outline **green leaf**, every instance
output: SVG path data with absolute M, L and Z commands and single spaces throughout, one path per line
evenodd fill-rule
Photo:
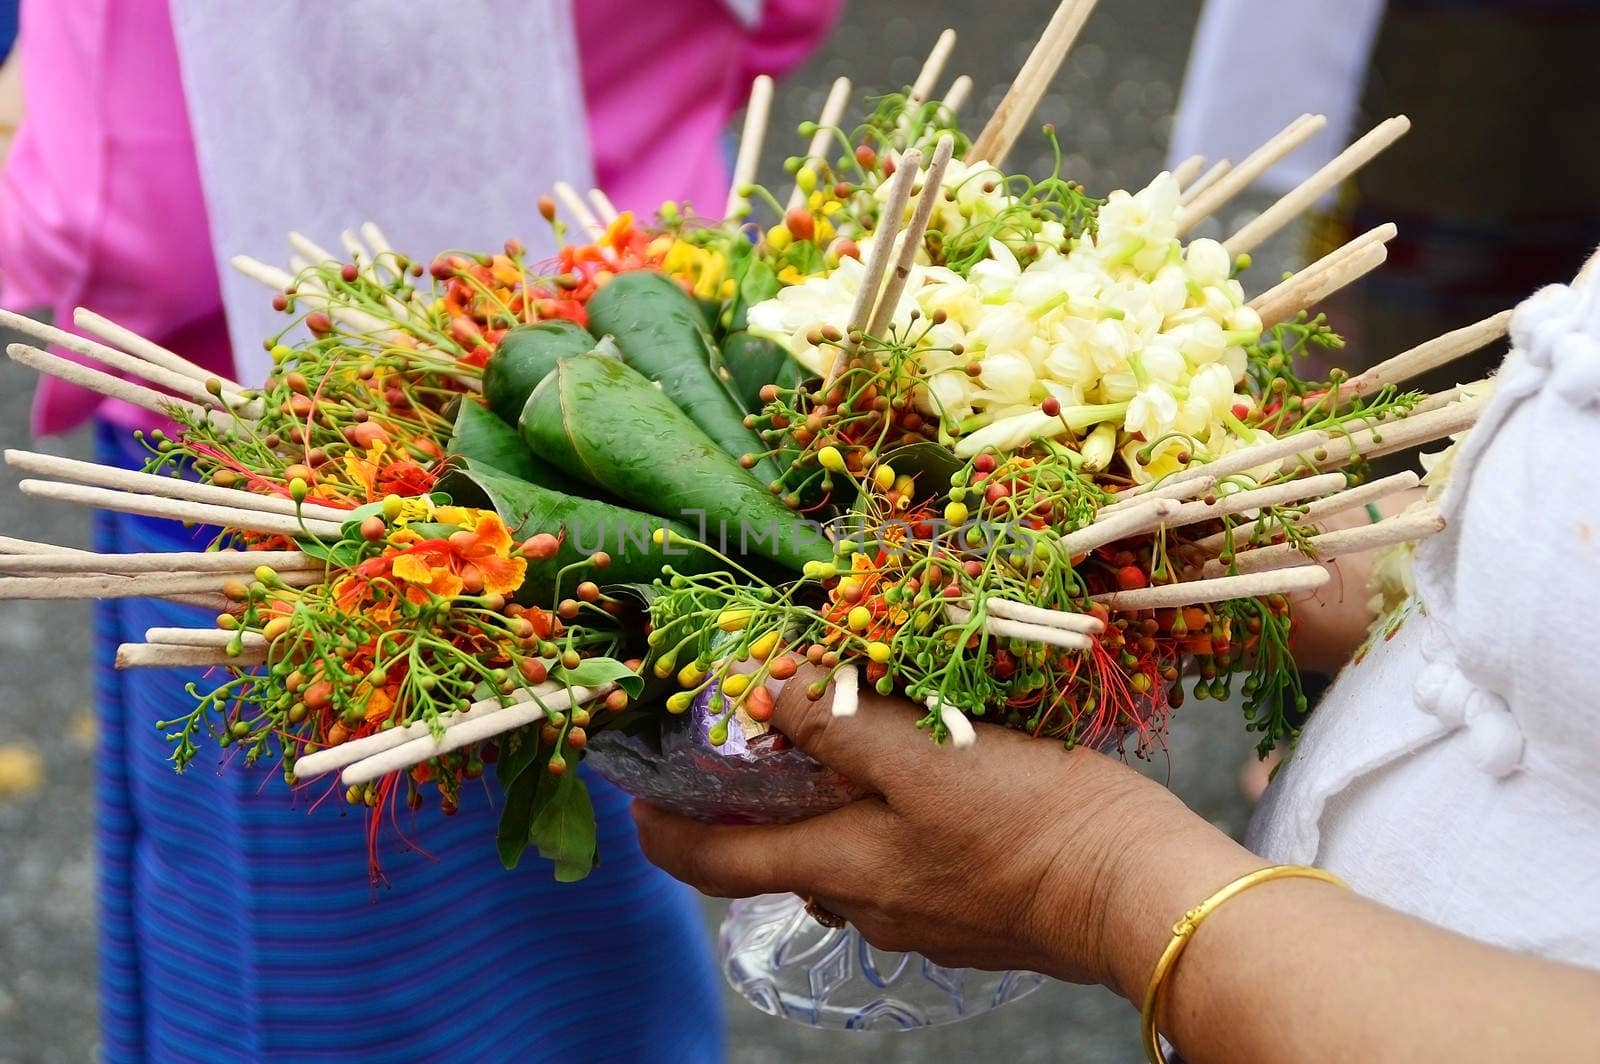
M 732 554 L 750 554 L 800 571 L 806 561 L 830 559 L 832 552 L 817 526 L 786 507 L 715 443 L 657 387 L 628 365 L 589 355 L 567 359 L 535 390 L 523 412 L 521 434 L 534 451 L 629 503 L 662 515 L 702 524 L 706 541 Z M 638 578 L 608 573 L 626 583 Z
M 469 470 L 488 470 L 520 480 L 556 490 L 571 489 L 571 482 L 532 454 L 515 429 L 471 399 L 461 401 L 447 451 Z
M 530 841 L 536 795 L 540 779 L 536 776 L 523 774 L 509 782 L 502 778 L 506 799 L 497 828 L 497 848 L 504 867 L 509 870 L 515 868 Z M 537 750 L 537 741 L 531 744 Z
M 644 678 L 621 662 L 610 658 L 587 658 L 575 669 L 556 669 L 552 674 L 553 678 L 577 686 L 594 688 L 613 682 L 633 699 L 641 694 L 644 688 Z
M 542 772 L 542 780 L 556 780 L 554 788 L 546 795 L 536 795 L 536 809 L 528 836 L 541 855 L 555 863 L 555 878 L 561 882 L 576 882 L 586 877 L 592 870 L 597 860 L 596 822 L 593 806 L 585 784 L 579 777 L 574 766 L 569 766 L 568 771 L 557 778 Z
M 966 464 L 947 448 L 931 441 L 923 441 L 888 451 L 883 457 L 898 474 L 911 474 L 915 479 L 917 500 L 945 494 L 949 490 L 951 477 Z
M 613 558 L 604 575 L 626 582 L 650 582 L 657 578 L 666 564 L 685 573 L 704 572 L 716 561 L 708 553 L 678 544 L 656 545 L 653 532 L 667 527 L 679 535 L 693 538 L 694 530 L 644 513 L 527 483 L 488 469 L 471 469 L 451 472 L 442 483 L 460 505 L 488 506 L 498 513 L 516 538 L 524 539 L 543 531 L 562 538 L 557 554 L 542 562 L 530 560 L 523 588 L 518 593 L 519 600 L 548 605 L 558 592 L 556 584 L 561 569 L 582 560 L 596 550 L 606 550 Z M 560 593 L 568 593 L 581 581 L 593 577 L 589 569 L 577 568 L 562 575 Z
M 496 776 L 503 790 L 507 791 L 522 778 L 527 769 L 539 760 L 541 749 L 539 735 L 542 724 L 536 723 L 506 733 L 499 741 L 499 754 L 496 764 Z
M 300 550 L 307 555 L 330 564 L 334 568 L 344 569 L 353 567 L 360 562 L 361 545 L 348 539 L 342 539 L 329 543 L 323 543 L 313 540 L 306 540 L 299 544 Z

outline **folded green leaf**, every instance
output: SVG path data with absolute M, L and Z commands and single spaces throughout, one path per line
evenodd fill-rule
M 592 297 L 587 308 L 592 330 L 613 336 L 627 363 L 651 380 L 719 446 L 735 458 L 763 454 L 765 449 L 757 435 L 743 423 L 745 413 L 714 369 L 715 349 L 705 329 L 700 307 L 674 280 L 652 271 L 637 271 L 618 275 Z M 778 477 L 777 465 L 766 458 L 755 464 L 756 477 L 765 485 Z
M 528 396 L 561 359 L 593 350 L 596 345 L 596 337 L 578 324 L 561 319 L 516 326 L 503 337 L 484 370 L 483 392 L 490 409 L 508 425 L 515 426 Z
M 621 662 L 610 658 L 586 658 L 575 669 L 558 669 L 551 675 L 556 681 L 593 689 L 606 684 L 615 684 L 632 698 L 638 697 L 644 691 L 645 681 L 639 674 Z
M 569 593 L 580 581 L 594 578 L 595 573 L 585 568 L 568 572 L 557 582 L 560 570 L 603 549 L 613 559 L 603 576 L 625 582 L 651 582 L 669 565 L 680 572 L 701 572 L 713 567 L 715 560 L 704 552 L 680 544 L 655 542 L 655 531 L 666 528 L 681 536 L 692 536 L 694 530 L 645 513 L 559 492 L 514 479 L 483 467 L 452 472 L 441 484 L 462 505 L 489 505 L 520 540 L 542 531 L 561 537 L 560 549 L 545 561 L 530 561 L 519 599 L 547 604 L 552 598 Z
M 702 529 L 694 537 L 733 554 L 751 554 L 799 570 L 808 561 L 826 561 L 833 553 L 817 527 L 790 510 L 714 444 L 690 418 L 643 376 L 626 365 L 589 354 L 566 360 L 535 390 L 524 410 L 520 431 L 534 453 L 634 505 L 661 515 L 692 521 Z M 628 577 L 608 572 L 607 578 L 629 583 Z

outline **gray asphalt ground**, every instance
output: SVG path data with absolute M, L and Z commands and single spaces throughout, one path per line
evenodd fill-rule
M 82 1062 L 93 1058 L 95 1009 L 90 792 L 92 735 L 86 605 L 8 602 L 0 610 L 0 1062 Z M 1119 0 L 1102 4 L 1041 108 L 1038 120 L 1056 124 L 1066 152 L 1065 172 L 1097 191 L 1139 186 L 1159 169 L 1199 0 Z M 1134 1010 L 1104 991 L 1051 984 L 1026 999 L 984 1017 L 948 1028 L 900 1034 L 824 1033 L 769 1019 L 729 995 L 729 1059 L 756 1064 L 781 1061 L 1053 1061 L 1104 1064 L 1140 1061 Z M 847 72 L 864 95 L 909 83 L 941 28 L 953 25 L 961 39 L 948 74 L 970 73 L 978 85 L 967 111 L 969 125 L 991 110 L 1054 6 L 1054 0 L 993 0 L 982 4 L 940 0 L 853 0 L 832 43 L 781 90 L 768 153 L 774 163 L 800 146 L 793 127 L 816 114 L 831 78 Z M 1192 703 L 1178 716 L 1167 757 L 1150 767 L 1196 808 L 1228 831 L 1242 831 L 1247 814 L 1235 777 L 1250 744 L 1234 711 L 1211 703 Z M 16 475 L 0 468 L 0 534 L 86 546 L 87 514 L 64 506 L 41 506 L 15 493 Z M 0 359 L 0 447 L 26 446 L 32 376 Z M 1034 173 L 1049 168 L 1045 141 L 1034 134 L 1013 154 L 1011 162 Z M 80 435 L 45 442 L 45 449 L 84 457 L 88 441 Z M 1286 242 L 1258 259 L 1285 263 L 1293 250 Z M 720 918 L 721 907 L 707 903 L 708 934 Z

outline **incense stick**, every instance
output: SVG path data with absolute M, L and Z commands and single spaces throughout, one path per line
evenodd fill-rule
M 1171 170 L 1171 175 L 1181 190 L 1185 189 L 1206 169 L 1206 159 L 1204 155 L 1196 154 L 1184 160 Z
M 59 599 L 116 599 L 140 597 L 163 597 L 176 594 L 218 592 L 225 576 L 218 573 L 179 573 L 132 575 L 63 576 L 58 574 L 45 577 L 0 577 L 0 599 L 52 600 Z M 321 582 L 321 573 L 289 572 L 279 575 L 282 582 L 295 588 Z
M 1302 527 L 1313 526 L 1319 521 L 1354 508 L 1375 503 L 1394 494 L 1415 488 L 1420 482 L 1418 474 L 1412 471 L 1407 471 L 1344 490 L 1308 504 L 1295 522 Z M 1204 553 L 1211 554 L 1223 550 L 1227 544 L 1230 533 L 1223 531 L 1196 541 L 1190 546 Z M 1245 526 L 1242 522 L 1231 531 L 1236 545 L 1239 541 L 1239 530 Z
M 265 649 L 269 642 L 261 633 L 233 631 L 211 628 L 151 627 L 144 633 L 146 643 L 180 646 L 213 647 L 224 647 L 236 640 L 240 641 L 248 649 Z
M 986 616 L 983 627 L 991 635 L 998 638 L 1014 638 L 1074 650 L 1088 650 L 1094 645 L 1093 640 L 1087 635 L 1060 627 L 1035 624 L 993 616 Z M 972 615 L 970 611 L 950 602 L 946 607 L 946 615 L 952 624 L 965 625 L 970 621 Z
M 74 310 L 73 322 L 81 328 L 107 341 L 148 362 L 190 377 L 203 385 L 213 380 L 219 382 L 225 393 L 232 392 L 231 401 L 240 402 L 247 401 L 246 388 L 237 382 L 207 369 L 113 321 L 85 308 L 79 307 Z
M 1233 168 L 1230 160 L 1221 160 L 1194 181 L 1192 185 L 1183 188 L 1180 198 L 1180 205 L 1186 207 L 1215 184 Z
M 421 721 L 381 731 L 305 755 L 295 761 L 296 778 L 302 781 L 312 779 L 379 753 L 396 748 L 410 741 L 431 736 L 435 727 L 444 728 L 459 720 L 491 714 L 517 704 L 526 704 L 537 696 L 547 698 L 563 690 L 560 684 L 547 683 L 532 689 L 519 689 L 504 699 L 490 698 L 473 703 L 468 711 L 451 711 L 437 715 L 436 722 Z
M 967 75 L 961 75 L 954 80 L 942 99 L 941 103 L 949 118 L 953 119 L 962 109 L 969 98 L 973 87 L 973 79 Z
M 114 667 L 120 670 L 138 668 L 215 667 L 251 668 L 266 665 L 268 651 L 264 648 L 247 648 L 236 655 L 229 655 L 224 648 L 197 646 L 157 645 L 145 643 L 124 643 L 117 648 Z
M 437 739 L 430 734 L 351 764 L 343 772 L 341 778 L 348 785 L 364 783 L 460 748 L 544 719 L 547 713 L 587 703 L 608 693 L 614 686 L 607 684 L 593 689 L 578 687 L 558 691 L 539 702 L 520 703 L 490 714 L 456 718 Z
M 1316 562 L 1320 563 L 1401 543 L 1425 539 L 1443 530 L 1447 522 L 1436 509 L 1430 508 L 1420 512 L 1402 515 L 1373 524 L 1321 534 L 1306 540 L 1307 551 L 1292 543 L 1281 543 L 1240 552 L 1230 561 L 1213 559 L 1205 563 L 1201 573 L 1208 577 L 1234 571 L 1244 574 L 1267 572 Z
M 925 176 L 912 219 L 904 233 L 896 262 L 867 329 L 868 335 L 881 338 L 886 335 L 923 241 L 924 235 L 934 209 L 941 198 L 943 177 L 954 151 L 954 138 L 947 134 L 940 138 Z
M 1252 251 L 1315 204 L 1321 198 L 1396 142 L 1410 130 L 1411 122 L 1404 116 L 1398 116 L 1381 123 L 1223 243 L 1231 257 Z
M 1270 475 L 1281 469 L 1282 462 L 1294 456 L 1313 455 L 1330 441 L 1329 433 L 1321 431 L 1308 431 L 1268 440 L 1226 454 L 1210 462 L 1192 463 L 1188 469 L 1150 485 L 1126 489 L 1119 494 L 1119 498 L 1150 494 L 1154 488 L 1164 485 L 1177 485 L 1202 476 L 1210 476 L 1217 480 L 1261 467 L 1271 466 Z
M 824 158 L 834 133 L 834 129 L 840 121 L 849 102 L 852 90 L 851 80 L 847 77 L 839 77 L 834 81 L 817 121 L 817 128 L 807 148 L 802 164 L 802 168 Z M 791 193 L 786 206 L 790 209 L 802 205 L 806 199 L 806 194 L 797 182 Z
M 1098 633 L 1104 629 L 1104 623 L 1094 615 L 1047 609 L 995 596 L 985 598 L 985 608 L 991 616 L 1082 633 L 1086 635 Z M 963 608 L 971 608 L 970 603 L 963 603 Z
M 1314 306 L 1380 267 L 1387 259 L 1387 247 L 1380 242 L 1363 247 L 1351 255 L 1341 255 L 1337 252 L 1307 268 L 1251 302 L 1250 306 L 1259 313 L 1264 329 L 1269 329 Z
M 1073 558 L 1108 544 L 1155 528 L 1180 509 L 1181 503 L 1169 498 L 1141 499 L 1141 504 L 1092 523 L 1061 538 L 1058 542 L 1058 549 L 1065 557 Z
M 117 554 L 84 553 L 80 554 L 37 554 L 0 556 L 0 573 L 59 573 L 126 574 L 177 572 L 252 573 L 263 564 L 277 571 L 326 571 L 327 563 L 297 551 L 252 551 L 225 550 L 201 552 L 164 552 Z
M 755 179 L 762 149 L 769 122 L 773 98 L 774 82 L 769 75 L 760 75 L 754 79 L 746 110 L 742 133 L 732 174 L 732 181 L 723 214 L 724 219 L 740 215 L 748 206 L 748 197 L 744 190 Z
M 1337 438 L 1328 445 L 1326 457 L 1317 461 L 1318 468 L 1335 468 L 1349 463 L 1357 455 L 1366 458 L 1379 457 L 1461 433 L 1471 428 L 1487 404 L 1487 398 L 1457 402 L 1428 412 L 1381 422 Z
M 308 519 L 302 522 L 293 518 L 240 508 L 198 503 L 120 491 L 104 488 L 24 479 L 18 486 L 23 493 L 35 497 L 117 511 L 171 519 L 198 524 L 216 525 L 235 530 L 298 537 L 310 535 L 336 539 L 340 534 L 339 526 L 330 522 Z
M 999 168 L 1029 121 L 1093 10 L 1097 0 L 1063 0 L 990 120 L 973 144 L 965 159 L 969 163 L 982 161 Z
M 937 39 L 912 86 L 908 102 L 909 108 L 914 110 L 927 100 L 939 80 L 957 41 L 957 35 L 954 29 L 946 28 Z
M 176 413 L 210 421 L 219 427 L 229 428 L 238 423 L 238 419 L 210 406 L 205 406 L 138 384 L 26 345 L 14 343 L 7 347 L 8 358 L 41 373 L 130 404 L 168 419 Z
M 1184 235 L 1249 187 L 1274 165 L 1311 139 L 1327 125 L 1326 116 L 1306 114 L 1296 119 L 1235 167 L 1230 168 L 1212 185 L 1185 207 L 1180 218 L 1178 235 Z
M 15 449 L 8 449 L 4 451 L 4 462 L 20 471 L 95 486 L 292 517 L 300 515 L 338 525 L 350 519 L 350 512 L 310 501 L 297 505 L 292 499 L 259 494 L 139 471 L 120 469 L 92 462 Z
M 620 218 L 620 213 L 605 192 L 598 188 L 592 188 L 589 192 L 589 200 L 601 222 L 608 226 Z
M 1345 383 L 1340 390 L 1342 395 L 1358 397 L 1370 395 L 1387 385 L 1402 383 L 1477 351 L 1505 337 L 1514 311 L 1507 310 L 1476 323 L 1444 334 L 1373 366 Z
M 1093 600 L 1117 611 L 1160 609 L 1313 590 L 1330 582 L 1331 572 L 1319 565 L 1308 565 L 1285 570 L 1199 580 L 1118 592 L 1095 596 Z
M 872 245 L 848 321 L 847 342 L 854 346 L 858 337 L 867 327 L 882 287 L 884 276 L 894 249 L 895 239 L 904 223 L 905 209 L 922 161 L 921 151 L 913 149 L 902 156 L 890 181 L 888 200 L 880 214 L 879 224 L 872 234 Z M 831 384 L 840 361 L 838 347 L 833 347 L 824 374 L 825 384 Z

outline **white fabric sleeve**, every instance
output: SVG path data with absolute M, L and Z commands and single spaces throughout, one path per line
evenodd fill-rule
M 1209 0 L 1201 17 L 1185 78 L 1171 144 L 1172 164 L 1199 153 L 1216 162 L 1226 158 L 1237 164 L 1301 113 L 1322 113 L 1329 117 L 1327 129 L 1267 173 L 1261 184 L 1276 192 L 1294 187 L 1331 159 L 1348 144 L 1376 37 L 1385 9 L 1385 0 Z
M 586 189 L 592 182 L 579 59 L 569 0 L 488 0 L 475 4 L 395 3 L 390 0 L 171 0 L 172 18 L 238 374 L 247 384 L 263 380 L 269 363 L 261 342 L 288 321 L 270 309 L 270 294 L 226 265 L 239 252 L 279 265 L 287 261 L 286 233 L 293 228 L 337 253 L 340 231 L 374 220 L 397 249 L 422 258 L 455 247 L 494 251 L 510 236 L 520 237 L 539 258 L 554 252 L 553 239 L 537 213 L 537 198 L 560 179 Z

